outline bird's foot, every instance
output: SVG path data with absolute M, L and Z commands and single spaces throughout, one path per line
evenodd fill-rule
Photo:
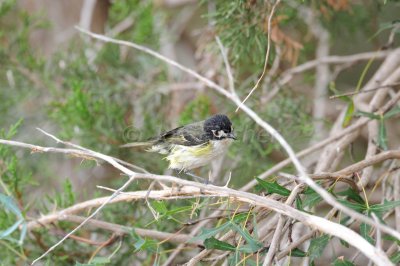
M 186 175 L 190 176 L 199 182 L 201 182 L 206 185 L 211 184 L 213 184 L 208 180 L 210 179 L 206 179 L 198 176 L 190 172 L 185 172 Z

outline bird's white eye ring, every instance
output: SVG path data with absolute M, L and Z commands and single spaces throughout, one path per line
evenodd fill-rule
M 211 130 L 214 136 L 216 137 L 220 137 L 220 131 L 215 130 Z
M 221 138 L 226 136 L 227 135 L 226 132 L 225 132 L 222 130 L 217 130 L 219 131 L 215 130 L 212 130 L 214 136 L 218 138 Z

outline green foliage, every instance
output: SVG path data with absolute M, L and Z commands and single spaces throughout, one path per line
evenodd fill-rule
M 302 206 L 311 208 L 315 206 L 320 202 L 322 201 L 322 199 L 320 195 L 317 192 L 310 188 L 307 188 L 304 193 L 305 194 L 305 198 L 303 200 Z
M 362 237 L 363 237 L 369 242 L 373 245 L 375 245 L 375 240 L 371 237 L 370 236 L 371 230 L 371 226 L 367 224 L 363 223 L 361 223 L 360 226 L 360 233 Z
M 249 2 L 240 0 L 233 1 L 218 1 L 216 4 L 216 10 L 209 15 L 209 19 L 216 21 L 217 33 L 221 39 L 222 43 L 231 50 L 230 54 L 231 60 L 234 64 L 238 64 L 255 65 L 254 69 L 258 69 L 262 66 L 265 55 L 267 40 L 264 29 L 265 15 L 268 9 L 267 4 L 261 4 L 261 2 L 253 4 Z
M 277 181 L 272 182 L 268 182 L 258 178 L 256 178 L 261 188 L 263 188 L 268 193 L 275 193 L 284 196 L 289 196 L 291 191 L 282 186 L 277 183 Z
M 357 192 L 350 188 L 345 189 L 347 190 L 341 191 L 336 193 L 336 195 L 341 196 L 347 196 L 347 198 L 356 202 L 356 203 L 363 204 L 364 206 L 365 202 L 363 199 Z
M 328 235 L 322 235 L 322 236 L 314 238 L 311 240 L 310 245 L 308 249 L 307 253 L 310 258 L 310 260 L 311 262 L 320 257 L 322 254 L 330 239 L 330 236 Z
M 236 247 L 230 244 L 219 240 L 213 237 L 205 239 L 204 244 L 207 250 L 208 249 L 214 249 L 228 251 L 236 251 Z
M 399 263 L 400 261 L 400 251 L 398 251 L 394 253 L 390 258 L 390 260 L 394 263 Z
M 330 265 L 335 266 L 354 266 L 354 264 L 350 261 L 347 260 L 343 258 L 338 258 Z
M 396 116 L 400 113 L 400 106 L 396 105 L 396 106 L 386 113 L 386 114 L 382 115 L 378 115 L 374 113 L 359 111 L 356 112 L 355 115 L 367 117 L 371 119 L 379 120 L 378 121 L 378 126 L 379 124 L 378 131 L 378 138 L 377 142 L 380 148 L 384 149 L 382 150 L 387 150 L 388 148 L 387 144 L 388 140 L 387 137 L 387 133 L 385 123 L 386 120 L 392 118 Z
M 182 125 L 192 123 L 195 121 L 200 121 L 205 119 L 211 115 L 211 102 L 210 98 L 205 95 L 200 95 L 195 99 L 187 104 L 187 105 L 180 115 L 179 124 Z
M 69 179 L 66 179 L 63 185 L 63 192 L 61 193 L 56 193 L 56 195 L 54 197 L 54 201 L 56 206 L 59 206 L 59 208 L 68 208 L 66 207 L 71 206 L 75 203 L 76 199 L 76 196 L 73 190 L 72 185 Z

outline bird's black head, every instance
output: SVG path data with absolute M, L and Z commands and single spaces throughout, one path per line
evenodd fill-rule
M 215 140 L 220 140 L 228 138 L 235 139 L 236 139 L 235 135 L 234 134 L 232 124 L 228 117 L 226 115 L 218 114 L 217 114 L 205 120 L 204 125 L 204 130 L 210 139 Z

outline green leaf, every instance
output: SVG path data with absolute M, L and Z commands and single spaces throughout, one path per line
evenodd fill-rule
M 231 224 L 231 228 L 240 234 L 246 241 L 249 245 L 253 253 L 254 252 L 258 250 L 263 247 L 262 243 L 252 237 L 246 229 L 242 229 L 241 227 L 234 223 L 229 223 Z
M 63 185 L 64 189 L 64 194 L 61 198 L 61 206 L 63 206 L 65 207 L 73 205 L 75 202 L 75 194 L 73 191 L 72 185 L 71 181 L 67 178 L 64 183 Z
M 378 36 L 382 31 L 396 27 L 398 22 L 394 21 L 390 22 L 380 23 L 379 28 L 376 33 L 375 33 L 368 39 L 368 43 L 369 42 L 374 38 Z M 387 1 L 384 1 L 384 3 L 385 5 Z
M 360 232 L 361 236 L 367 240 L 367 241 L 373 245 L 375 245 L 375 241 L 371 236 L 370 238 L 369 234 L 371 230 L 371 226 L 365 223 L 361 223 L 360 226 Z
M 347 248 L 349 248 L 349 246 L 348 242 L 344 241 L 345 240 L 340 239 L 340 244 Z
M 347 196 L 349 200 L 350 199 L 351 199 L 358 203 L 362 204 L 366 204 L 365 203 L 362 197 L 356 192 L 351 188 L 349 188 L 345 190 L 337 193 L 335 194 L 342 196 Z
M 398 105 L 397 105 L 385 114 L 384 114 L 383 118 L 386 119 L 388 119 L 398 114 L 400 114 L 400 106 Z
M 263 189 L 264 188 L 267 192 L 268 193 L 275 193 L 284 196 L 289 196 L 291 192 L 291 191 L 282 186 L 277 183 L 277 181 L 273 182 L 268 182 L 259 178 L 256 178 L 256 179 Z
M 321 236 L 313 239 L 311 240 L 309 248 L 307 253 L 308 253 L 309 256 L 311 261 L 313 261 L 317 258 L 319 258 L 322 254 L 330 239 L 330 236 L 325 234 Z
M 353 266 L 355 265 L 351 262 L 347 260 L 342 257 L 338 258 L 332 263 L 332 266 Z
M 298 195 L 296 198 L 295 205 L 296 203 L 296 208 L 299 210 L 304 211 L 303 204 L 303 203 L 300 197 Z
M 367 208 L 365 204 L 355 203 L 349 202 L 348 200 L 338 199 L 339 202 L 344 205 L 358 212 L 362 212 L 366 210 L 367 210 Z
M 345 116 L 342 125 L 343 128 L 348 126 L 350 124 L 352 117 L 353 119 L 354 109 L 354 103 L 352 99 L 351 99 L 347 106 Z
M 17 216 L 18 220 L 12 225 L 3 231 L 0 231 L 0 239 L 6 238 L 19 228 L 19 227 L 22 223 L 22 226 L 19 241 L 18 239 L 18 244 L 21 246 L 26 235 L 27 229 L 26 223 L 24 218 L 22 214 L 17 205 L 12 197 L 0 193 L 0 203 L 5 206 L 3 207 L 7 210 L 13 213 Z
M 312 207 L 318 204 L 322 199 L 320 195 L 316 192 L 313 190 L 310 191 L 312 192 L 307 192 L 307 193 L 303 201 L 303 207 Z
M 230 227 L 231 226 L 231 222 L 227 222 L 215 228 L 211 228 L 211 229 L 204 228 L 202 229 L 200 234 L 192 239 L 191 241 L 194 241 L 199 240 L 203 241 L 208 238 L 210 238 L 214 236 L 220 232 Z
M 398 251 L 395 253 L 391 256 L 390 255 L 390 259 L 393 263 L 397 263 L 396 264 L 400 262 L 400 251 Z
M 298 248 L 294 248 L 296 249 L 292 249 L 290 253 L 290 256 L 295 257 L 307 257 L 308 255 L 307 253 Z
M 398 239 L 395 237 L 388 235 L 384 235 L 382 238 L 386 240 L 392 241 L 397 243 L 398 246 L 400 246 L 400 239 Z
M 373 113 L 360 111 L 358 111 L 354 114 L 357 116 L 362 116 L 367 117 L 371 119 L 374 119 L 379 120 L 381 117 L 380 116 Z
M 236 223 L 240 223 L 246 220 L 248 216 L 248 213 L 246 212 L 242 213 L 240 213 L 235 215 L 232 220 L 232 221 Z
M 152 239 L 142 238 L 141 238 L 136 242 L 134 243 L 135 251 L 135 252 L 140 251 L 147 251 L 156 252 L 157 248 L 157 241 L 156 241 Z
M 383 149 L 383 150 L 387 150 L 388 149 L 387 144 L 387 136 L 386 129 L 385 125 L 384 120 L 382 117 L 379 121 L 378 141 L 378 143 L 379 147 Z
M 237 251 L 233 253 L 233 255 L 228 258 L 228 265 L 238 265 L 241 260 L 241 253 Z
M 204 245 L 206 249 L 214 249 L 228 251 L 235 251 L 236 249 L 236 247 L 226 242 L 221 241 L 213 237 L 212 237 L 210 238 L 209 238 L 204 241 Z
M 104 264 L 111 263 L 111 260 L 109 258 L 105 257 L 96 257 L 91 260 L 91 264 L 99 265 L 100 264 Z
M 259 250 L 263 247 L 261 247 L 256 250 L 254 250 L 255 248 L 249 244 L 244 244 L 246 245 L 242 245 L 236 248 L 237 251 L 245 253 L 254 253 L 254 252 Z
M 390 210 L 398 206 L 400 206 L 400 200 L 396 201 L 384 201 L 384 203 L 380 204 L 371 205 L 369 209 L 370 211 L 377 212 L 385 212 Z
M 161 214 L 165 214 L 168 210 L 164 202 L 165 201 L 159 201 L 155 200 L 157 201 L 153 201 L 152 200 L 151 205 L 157 212 Z

